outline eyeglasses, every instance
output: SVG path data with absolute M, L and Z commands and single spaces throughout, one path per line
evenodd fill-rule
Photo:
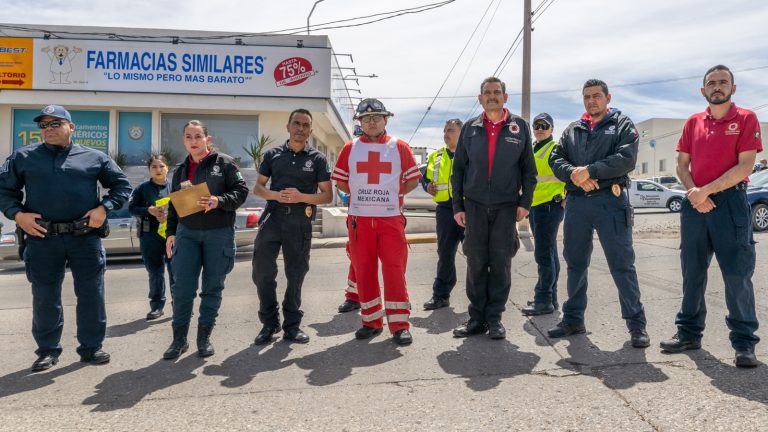
M 377 123 L 383 120 L 385 116 L 379 115 L 367 115 L 369 116 L 364 116 L 360 118 L 361 123 Z
M 54 121 L 43 122 L 39 122 L 38 125 L 39 129 L 43 130 L 49 128 L 53 128 L 55 129 L 61 127 L 63 123 L 64 124 L 68 122 L 60 120 L 52 120 Z
M 535 124 L 534 125 L 534 130 L 549 130 L 550 128 L 551 127 L 547 124 L 537 123 Z

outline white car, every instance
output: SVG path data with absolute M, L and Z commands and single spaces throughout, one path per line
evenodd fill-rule
M 685 196 L 685 191 L 673 190 L 668 188 L 658 183 L 648 180 L 632 180 L 629 192 L 630 204 L 636 208 L 667 208 L 672 212 L 680 212 L 682 201 Z

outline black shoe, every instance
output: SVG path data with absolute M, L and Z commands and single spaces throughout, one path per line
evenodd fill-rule
M 412 336 L 408 329 L 401 329 L 394 333 L 393 338 L 394 342 L 398 345 L 403 346 L 411 344 L 413 340 Z
M 255 345 L 263 345 L 268 343 L 272 341 L 272 336 L 275 334 L 280 332 L 280 326 L 264 326 L 259 333 L 255 339 L 254 342 Z
M 369 339 L 370 338 L 381 333 L 383 329 L 381 328 L 376 328 L 365 326 L 360 327 L 355 333 L 355 338 L 359 340 Z
M 346 300 L 340 305 L 339 304 L 338 310 L 340 313 L 344 313 L 360 309 L 361 307 L 360 303 L 356 301 Z
M 735 357 L 734 362 L 737 367 L 746 368 L 750 368 L 758 366 L 759 364 L 753 351 L 753 349 L 749 348 L 751 349 L 737 350 L 735 352 Z
M 41 355 L 33 364 L 31 370 L 32 372 L 36 372 L 43 371 L 49 369 L 58 363 L 58 357 L 51 355 Z
M 92 353 L 85 355 L 81 355 L 80 360 L 82 362 L 86 362 L 92 365 L 96 365 L 108 363 L 110 360 L 110 355 L 99 348 L 98 350 Z
M 162 309 L 153 309 L 147 314 L 146 319 L 147 320 L 154 320 L 159 318 L 164 315 L 164 313 Z
M 650 339 L 648 334 L 645 329 L 635 329 L 630 331 L 631 339 L 631 343 L 632 347 L 637 348 L 646 348 L 650 346 Z
M 442 308 L 447 307 L 450 305 L 449 299 L 441 298 L 433 296 L 429 301 L 425 302 L 423 306 L 424 310 L 433 310 Z
M 552 302 L 552 307 L 553 305 L 554 310 L 559 310 L 559 304 L 556 300 Z M 532 306 L 536 304 L 535 301 L 527 301 L 527 306 Z
M 660 342 L 660 346 L 662 350 L 668 353 L 677 353 L 689 350 L 701 349 L 701 342 L 697 340 L 691 340 L 681 339 L 679 335 L 675 334 L 670 340 Z
M 547 331 L 548 336 L 552 338 L 560 338 L 576 334 L 582 334 L 586 332 L 584 324 L 582 323 L 570 325 L 566 325 L 561 320 L 556 326 L 552 328 Z
M 207 326 L 203 325 L 198 325 L 198 331 L 196 340 L 198 351 L 198 355 L 201 357 L 207 357 L 211 356 L 216 352 L 213 346 L 210 342 L 210 336 L 214 325 Z
M 294 342 L 304 344 L 308 343 L 310 341 L 310 337 L 306 334 L 299 328 L 292 328 L 284 330 L 284 334 L 283 339 Z
M 522 309 L 521 311 L 524 316 L 535 316 L 549 314 L 553 313 L 556 310 L 552 303 L 532 303 Z
M 499 322 L 492 322 L 488 324 L 488 334 L 489 338 L 494 339 L 506 339 L 506 330 L 503 325 Z
M 469 336 L 483 334 L 487 332 L 488 328 L 486 323 L 470 320 L 458 327 L 453 330 L 453 336 L 459 338 L 467 337 Z
M 184 326 L 172 327 L 173 333 L 173 340 L 170 346 L 163 354 L 163 358 L 167 360 L 175 359 L 188 350 L 189 345 L 188 344 L 187 337 L 189 325 L 182 325 Z

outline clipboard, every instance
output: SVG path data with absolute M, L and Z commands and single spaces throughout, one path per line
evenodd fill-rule
M 202 197 L 210 196 L 210 192 L 206 182 L 202 182 L 189 188 L 170 193 L 170 198 L 176 212 L 181 217 L 185 217 L 204 210 L 198 203 Z

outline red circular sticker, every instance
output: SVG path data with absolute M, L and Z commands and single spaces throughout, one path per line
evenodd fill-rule
M 274 69 L 274 76 L 277 87 L 284 86 L 293 86 L 301 84 L 311 76 L 317 73 L 309 60 L 301 57 L 291 57 L 280 62 Z

